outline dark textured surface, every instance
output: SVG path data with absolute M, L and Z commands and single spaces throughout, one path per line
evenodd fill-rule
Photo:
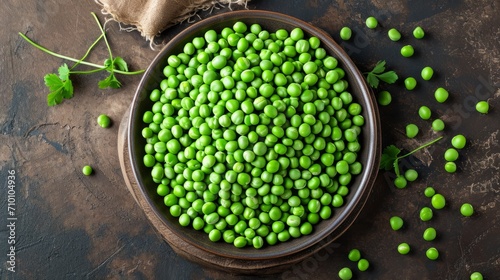
M 366 71 L 382 58 L 402 77 L 418 76 L 421 68 L 430 64 L 437 75 L 429 82 L 420 82 L 416 90 L 408 93 L 402 86 L 402 79 L 395 85 L 384 87 L 393 93 L 393 104 L 380 108 L 384 142 L 409 149 L 434 137 L 429 122 L 418 119 L 417 112 L 419 105 L 426 105 L 447 123 L 443 141 L 405 164 L 417 167 L 421 177 L 404 190 L 395 189 L 387 179 L 393 174 L 381 172 L 370 200 L 359 218 L 347 233 L 331 246 L 275 278 L 290 279 L 332 279 L 344 265 L 353 268 L 357 279 L 467 279 L 472 271 L 482 271 L 487 279 L 496 279 L 500 273 L 499 176 L 500 162 L 498 111 L 500 90 L 500 25 L 498 1 L 415 1 L 372 1 L 359 3 L 351 1 L 265 1 L 253 0 L 248 8 L 278 11 L 303 19 L 324 30 L 340 42 L 338 32 L 342 26 L 350 26 L 356 32 L 353 40 L 341 43 L 361 70 Z M 75 97 L 54 108 L 47 108 L 43 74 L 56 71 L 62 61 L 44 54 L 25 43 L 16 33 L 21 31 L 48 48 L 76 57 L 81 56 L 99 34 L 90 13 L 100 11 L 93 1 L 23 1 L 5 0 L 0 11 L 0 87 L 1 91 L 0 130 L 0 175 L 2 187 L 0 194 L 0 222 L 7 224 L 7 170 L 16 170 L 16 274 L 6 270 L 7 238 L 9 233 L 3 225 L 0 231 L 0 279 L 246 279 L 203 268 L 178 257 L 156 234 L 124 185 L 117 154 L 117 135 L 119 121 L 132 99 L 139 77 L 123 77 L 123 89 L 110 91 L 97 89 L 98 74 L 74 79 Z M 136 32 L 119 31 L 118 25 L 110 22 L 108 29 L 110 42 L 116 54 L 125 58 L 133 69 L 145 68 L 156 54 Z M 432 185 L 448 199 L 447 208 L 435 212 L 435 219 L 426 223 L 419 221 L 418 210 L 431 202 L 421 193 L 426 185 Z M 461 151 L 457 174 L 445 174 L 443 154 L 452 136 L 459 133 L 467 135 L 468 146 Z M 351 248 L 359 248 L 372 265 L 369 271 L 360 273 L 345 256 Z M 437 86 L 445 86 L 452 96 L 445 104 L 438 104 L 431 95 Z M 390 231 L 388 220 L 393 215 L 400 215 L 407 223 L 401 232 Z M 410 122 L 417 124 L 421 131 L 415 140 L 406 140 L 403 127 Z M 481 115 L 473 109 L 478 99 L 488 99 L 492 108 L 489 115 Z M 462 218 L 458 211 L 463 202 L 473 203 L 477 213 L 471 218 Z M 94 119 L 104 112 L 115 121 L 110 129 L 99 128 Z M 412 59 L 401 58 L 399 48 L 405 44 L 413 44 L 417 53 Z M 420 237 L 427 226 L 436 227 L 438 239 L 429 243 Z M 387 39 L 386 31 L 394 26 L 403 33 L 403 40 L 396 43 Z M 364 25 L 364 19 L 371 15 L 378 17 L 382 27 L 369 31 Z M 441 251 L 440 260 L 431 262 L 423 254 L 430 245 Z M 395 250 L 400 241 L 411 243 L 412 254 L 401 257 Z M 101 44 L 89 57 L 90 62 L 103 60 L 107 50 Z M 428 32 L 424 40 L 411 38 L 411 32 L 418 24 Z M 182 25 L 165 32 L 157 41 L 166 41 L 182 29 Z M 82 175 L 81 168 L 85 163 L 94 166 L 95 174 L 89 177 Z

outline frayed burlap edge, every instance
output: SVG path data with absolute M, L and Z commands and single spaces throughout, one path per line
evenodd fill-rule
M 200 0 L 200 2 L 195 5 L 187 6 L 179 15 L 163 25 L 158 31 L 146 32 L 143 28 L 140 22 L 132 21 L 125 19 L 119 15 L 110 11 L 110 8 L 99 0 L 94 0 L 101 8 L 101 14 L 112 17 L 106 19 L 106 23 L 111 20 L 115 21 L 119 24 L 120 30 L 129 32 L 138 31 L 150 44 L 151 49 L 157 49 L 158 45 L 154 44 L 154 38 L 167 28 L 180 23 L 187 21 L 190 23 L 196 21 L 196 18 L 201 19 L 198 13 L 201 11 L 206 11 L 210 10 L 210 14 L 213 9 L 225 8 L 226 7 L 231 9 L 231 5 L 237 4 L 238 5 L 243 5 L 245 9 L 247 9 L 247 5 L 250 0 Z M 122 24 L 127 25 L 127 27 L 123 27 Z

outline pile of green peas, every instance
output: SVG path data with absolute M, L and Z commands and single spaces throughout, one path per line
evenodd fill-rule
M 218 32 L 211 30 L 185 44 L 181 53 L 170 55 L 163 71 L 165 78 L 149 97 L 154 103 L 151 109 L 144 113 L 142 135 L 147 141 L 143 163 L 151 169 L 151 176 L 171 215 L 177 218 L 180 225 L 206 232 L 211 242 L 222 240 L 239 248 L 249 246 L 259 248 L 313 233 L 313 225 L 332 216 L 334 209 L 343 206 L 352 179 L 364 169 L 357 156 L 361 150 L 360 135 L 364 121 L 362 107 L 349 92 L 344 70 L 340 68 L 337 59 L 327 54 L 317 37 L 307 37 L 299 27 L 289 31 L 280 29 L 272 33 L 255 24 L 248 26 L 241 21 L 227 27 Z

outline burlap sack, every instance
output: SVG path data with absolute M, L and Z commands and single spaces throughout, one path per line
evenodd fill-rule
M 209 9 L 218 4 L 227 5 L 237 4 L 244 5 L 250 0 L 96 0 L 97 3 L 102 6 L 102 10 L 103 14 L 108 14 L 112 16 L 114 20 L 124 24 L 134 26 L 148 40 L 152 41 L 154 37 L 167 28 L 183 21 L 193 16 L 197 11 Z

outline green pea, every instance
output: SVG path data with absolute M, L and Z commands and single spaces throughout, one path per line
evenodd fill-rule
M 415 78 L 411 77 L 409 77 L 404 80 L 404 83 L 407 90 L 411 90 L 415 89 L 416 85 L 417 87 L 417 82 Z
M 405 255 L 409 253 L 410 251 L 410 247 L 408 243 L 402 243 L 398 245 L 397 249 L 400 254 Z
M 413 36 L 417 39 L 422 39 L 425 35 L 425 33 L 423 29 L 419 26 L 417 26 L 413 31 Z
M 423 80 L 430 80 L 432 77 L 434 73 L 434 71 L 431 67 L 427 66 L 421 70 L 421 76 Z
M 475 107 L 477 112 L 481 113 L 482 114 L 487 114 L 489 110 L 489 103 L 486 101 L 479 101 L 476 105 Z
M 358 270 L 363 271 L 364 271 L 368 270 L 369 266 L 369 261 L 366 259 L 360 259 L 358 262 L 357 267 L 358 265 Z
M 423 234 L 423 239 L 427 241 L 431 241 L 435 239 L 437 234 L 436 230 L 434 228 L 430 227 L 426 229 Z
M 394 216 L 390 218 L 390 225 L 392 229 L 396 231 L 402 228 L 404 224 L 404 222 L 402 218 L 398 216 Z
M 351 261 L 356 262 L 360 260 L 361 258 L 361 254 L 359 250 L 357 249 L 353 249 L 349 251 L 348 255 L 348 259 Z
M 424 191 L 424 195 L 429 198 L 430 198 L 436 193 L 434 188 L 430 187 L 427 187 Z
M 396 187 L 401 189 L 406 187 L 407 185 L 407 181 L 405 177 L 403 176 L 399 176 L 394 180 L 394 184 Z
M 426 120 L 430 119 L 431 115 L 431 111 L 429 107 L 425 106 L 421 106 L 418 111 L 418 113 L 421 119 Z
M 483 275 L 479 272 L 474 272 L 470 275 L 470 279 L 473 280 L 483 280 Z
M 445 123 L 440 119 L 435 119 L 432 123 L 432 129 L 435 131 L 440 131 L 444 130 L 445 126 Z
M 406 127 L 406 136 L 411 139 L 412 138 L 416 137 L 419 131 L 419 128 L 414 124 L 408 124 Z
M 388 32 L 388 38 L 389 36 L 390 40 L 395 41 L 399 41 L 401 39 L 401 35 L 399 31 L 397 29 L 393 28 L 391 28 Z
M 440 209 L 444 208 L 446 204 L 446 200 L 443 195 L 439 194 L 434 194 L 431 199 L 431 203 L 434 208 L 436 209 Z
M 352 35 L 352 30 L 348 27 L 343 27 L 340 31 L 340 35 L 341 39 L 346 41 L 350 39 Z
M 352 273 L 351 269 L 347 267 L 343 267 L 345 268 L 340 269 L 338 273 L 339 278 L 343 280 L 347 280 L 352 279 L 353 274 Z
M 366 19 L 365 23 L 368 28 L 373 29 L 377 27 L 378 26 L 378 22 L 376 18 L 372 16 L 371 16 Z
M 469 203 L 463 203 L 460 209 L 461 214 L 465 217 L 469 217 L 473 215 L 474 214 L 474 210 L 473 206 Z
M 439 252 L 436 248 L 432 247 L 428 249 L 427 248 L 426 254 L 427 258 L 431 260 L 436 260 L 439 256 Z
M 464 135 L 458 134 L 453 137 L 451 141 L 452 146 L 457 149 L 463 149 L 465 147 L 466 143 L 466 139 Z
M 458 159 L 459 155 L 458 151 L 457 150 L 453 148 L 450 148 L 445 151 L 444 156 L 445 160 L 450 161 L 456 161 Z
M 423 221 L 427 221 L 431 220 L 433 216 L 433 212 L 431 208 L 427 207 L 423 207 L 420 211 L 420 219 Z
M 402 47 L 400 52 L 403 57 L 409 57 L 413 56 L 414 52 L 414 50 L 413 46 L 409 45 L 406 45 Z
M 98 116 L 97 121 L 98 125 L 103 128 L 105 128 L 109 127 L 111 123 L 111 119 L 106 115 L 104 114 L 102 114 Z
M 456 163 L 454 162 L 447 162 L 444 167 L 447 172 L 450 173 L 455 173 L 457 169 Z
M 93 168 L 91 166 L 87 165 L 85 165 L 82 169 L 82 173 L 87 176 L 91 175 L 93 172 Z M 155 178 L 154 175 L 153 178 Z M 157 177 L 159 177 L 158 175 Z M 153 164 L 154 166 L 154 163 Z
M 390 104 L 392 100 L 392 96 L 391 96 L 390 92 L 386 91 L 379 91 L 377 95 L 377 100 L 380 105 L 385 106 L 389 105 Z
M 440 87 L 435 90 L 434 95 L 435 99 L 440 103 L 444 103 L 448 98 L 449 96 L 449 92 L 445 89 L 441 87 Z

